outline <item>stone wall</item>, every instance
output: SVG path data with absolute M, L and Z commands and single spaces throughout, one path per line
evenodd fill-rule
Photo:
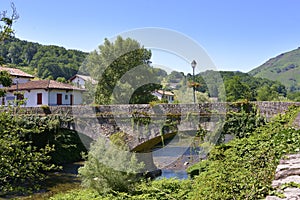
M 147 104 L 114 105 L 104 105 L 91 107 L 91 106 L 49 106 L 40 107 L 24 108 L 20 109 L 16 108 L 16 112 L 20 113 L 29 114 L 43 114 L 48 113 L 62 115 L 89 116 L 95 116 L 95 113 L 100 116 L 108 118 L 113 117 L 122 118 L 131 117 L 133 113 L 150 116 L 161 115 L 179 114 L 183 115 L 190 114 L 198 114 L 202 115 L 215 113 L 220 114 L 226 113 L 226 111 L 231 110 L 235 111 L 239 109 L 239 104 L 230 103 L 224 102 L 218 102 L 216 103 L 185 104 L 164 104 L 156 105 L 153 107 Z M 279 113 L 283 113 L 287 110 L 289 106 L 294 105 L 300 106 L 300 102 L 253 102 L 259 109 L 261 114 L 269 119 L 270 118 Z
M 171 128 L 164 130 L 166 134 L 174 131 L 193 131 L 199 129 L 199 125 L 203 128 L 210 131 L 215 128 L 217 122 L 225 118 L 227 111 L 236 111 L 241 109 L 242 104 L 230 103 L 223 103 L 219 102 L 217 103 L 185 104 L 161 104 L 153 106 L 146 104 L 116 105 L 86 106 L 47 106 L 31 108 L 26 108 L 22 109 L 16 108 L 15 112 L 26 114 L 31 114 L 44 115 L 48 114 L 57 115 L 73 118 L 75 123 L 62 124 L 63 126 L 71 129 L 75 129 L 80 132 L 85 134 L 94 139 L 98 138 L 100 133 L 103 137 L 108 137 L 117 132 L 122 131 L 128 134 L 127 141 L 133 148 L 145 142 L 161 135 L 161 130 L 165 123 L 169 123 L 176 122 L 176 130 Z M 292 105 L 300 105 L 300 103 L 288 102 L 253 102 L 258 108 L 261 114 L 268 119 L 279 113 L 283 113 Z M 300 117 L 296 119 L 300 120 Z

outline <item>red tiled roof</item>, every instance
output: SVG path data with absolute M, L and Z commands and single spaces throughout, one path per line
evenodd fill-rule
M 84 89 L 79 88 L 72 85 L 59 82 L 52 80 L 39 80 L 37 81 L 30 81 L 25 83 L 19 84 L 18 85 L 18 90 L 23 90 L 42 89 L 55 89 L 72 90 L 80 90 L 84 91 Z M 6 89 L 9 91 L 13 91 L 17 90 L 17 85 L 14 85 Z
M 0 65 L 0 71 L 8 71 L 11 76 L 25 77 L 29 78 L 33 78 L 35 77 L 31 75 L 27 73 L 26 73 L 19 69 L 13 68 L 1 67 Z

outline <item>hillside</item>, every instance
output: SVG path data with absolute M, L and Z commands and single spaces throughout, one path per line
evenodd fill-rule
M 256 77 L 261 77 L 279 81 L 285 85 L 286 87 L 292 91 L 300 91 L 300 47 L 297 49 L 293 50 L 289 52 L 283 53 L 273 58 L 272 58 L 262 65 L 250 71 L 249 74 Z
M 274 81 L 264 78 L 250 76 L 249 74 L 241 72 L 225 71 L 215 71 L 209 70 L 195 75 L 194 80 L 196 84 L 195 90 L 199 92 L 206 93 L 210 97 L 217 97 L 227 101 L 237 101 L 243 99 L 247 99 L 253 101 L 265 101 L 278 100 L 286 97 L 287 93 L 285 86 L 278 81 Z M 173 91 L 177 97 L 181 97 L 180 101 L 188 97 L 192 92 L 192 90 L 187 93 L 187 87 L 192 88 L 193 77 L 189 74 L 185 75 L 181 72 L 172 71 L 173 72 L 164 77 L 162 83 L 164 89 Z M 224 88 L 225 86 L 225 94 L 224 92 Z
M 66 79 L 68 79 L 76 73 L 88 54 L 84 52 L 77 50 L 68 50 L 63 47 L 52 45 L 43 45 L 36 43 L 26 41 L 15 38 L 11 38 L 0 45 L 0 57 L 2 57 L 2 64 L 12 67 L 18 68 L 24 71 L 37 77 L 45 79 L 46 78 L 55 79 L 59 77 L 63 77 Z

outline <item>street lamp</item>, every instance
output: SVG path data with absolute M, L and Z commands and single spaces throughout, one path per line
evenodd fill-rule
M 193 97 L 194 103 L 196 103 L 195 90 L 195 68 L 197 64 L 197 63 L 194 59 L 191 63 L 191 65 L 193 69 Z

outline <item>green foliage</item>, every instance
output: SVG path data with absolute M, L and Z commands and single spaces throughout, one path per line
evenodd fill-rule
M 24 41 L 11 37 L 3 42 L 0 47 L 0 57 L 3 57 L 3 63 L 9 67 L 13 67 L 22 69 L 26 69 L 28 73 L 36 75 L 37 77 L 45 79 L 50 77 L 55 80 L 60 77 L 67 79 L 76 74 L 83 61 L 85 60 L 87 53 L 82 52 L 77 50 L 66 50 L 65 48 L 52 45 L 47 46 L 36 43 Z
M 135 182 L 138 181 L 137 175 L 144 166 L 144 164 L 138 161 L 135 155 L 128 152 L 126 147 L 122 146 L 116 146 L 112 144 L 108 144 L 103 138 L 99 138 L 92 146 L 88 154 L 87 160 L 84 166 L 79 169 L 79 173 L 82 179 L 83 186 L 94 189 L 100 194 L 104 194 L 111 193 L 115 191 L 122 192 L 129 192 Z
M 47 145 L 53 146 L 54 151 L 49 154 L 51 157 L 51 162 L 56 164 L 60 164 L 73 162 L 81 160 L 81 153 L 86 151 L 86 150 L 80 139 L 76 131 L 61 128 L 61 124 L 68 123 L 71 119 L 62 116 L 52 115 L 43 116 L 33 115 L 28 115 L 26 116 L 22 116 L 22 120 L 19 121 L 20 126 L 27 127 L 25 128 L 36 130 L 36 132 L 28 133 L 26 138 L 31 141 L 33 145 L 39 148 L 42 148 Z M 43 107 L 45 113 L 49 113 L 49 108 L 46 104 Z
M 263 78 L 253 77 L 246 73 L 239 72 L 219 71 L 221 72 L 208 70 L 209 71 L 202 72 L 198 74 L 193 78 L 193 76 L 189 74 L 181 78 L 174 78 L 172 84 L 168 78 L 169 76 L 172 77 L 171 74 L 166 77 L 162 83 L 167 88 L 175 87 L 174 91 L 176 100 L 177 99 L 182 103 L 187 103 L 192 102 L 192 96 L 193 90 L 192 86 L 195 86 L 197 96 L 203 93 L 207 94 L 207 99 L 204 95 L 197 97 L 198 102 L 205 102 L 209 101 L 208 97 L 217 97 L 224 101 L 229 101 L 233 102 L 246 99 L 251 101 L 260 100 L 280 100 L 281 97 L 284 97 L 288 94 L 284 85 L 277 81 L 273 81 Z M 172 74 L 180 74 L 182 74 L 178 72 Z M 266 89 L 267 89 L 269 93 L 266 93 Z
M 260 115 L 258 111 L 253 104 L 252 104 L 248 102 L 244 102 L 243 105 L 240 105 L 241 109 L 239 112 L 230 112 L 226 113 L 226 118 L 223 126 L 222 129 L 219 141 L 219 143 L 222 143 L 226 134 L 229 134 L 237 138 L 241 138 L 248 137 L 255 131 L 255 129 L 265 124 L 265 120 L 264 117 L 260 116 Z
M 293 108 L 285 115 L 280 115 L 273 121 L 255 130 L 247 137 L 239 139 L 235 139 L 226 144 L 222 144 L 216 147 L 210 152 L 209 157 L 205 164 L 199 165 L 202 172 L 195 179 L 195 184 L 190 198 L 194 199 L 260 199 L 267 195 L 271 190 L 271 182 L 274 177 L 275 170 L 281 157 L 285 154 L 294 152 L 299 150 L 300 142 L 300 131 L 289 127 L 300 110 L 300 108 Z
M 83 72 L 84 71 L 93 76 L 94 79 L 98 81 L 97 89 L 95 93 L 95 103 L 102 104 L 109 104 L 113 102 L 117 104 L 126 103 L 147 103 L 153 100 L 154 96 L 150 93 L 160 88 L 157 69 L 150 67 L 148 63 L 151 57 L 151 51 L 145 49 L 136 41 L 129 38 L 124 39 L 119 36 L 114 43 L 111 42 L 106 38 L 104 44 L 99 46 L 99 52 L 95 51 L 89 55 L 83 67 Z
M 210 102 L 210 101 L 209 97 L 207 93 L 197 92 L 196 93 L 197 102 L 200 103 Z
M 0 119 L 0 184 L 0 195 L 19 192 L 30 192 L 39 189 L 42 183 L 47 177 L 46 173 L 51 170 L 55 170 L 60 169 L 55 165 L 70 162 L 74 162 L 81 159 L 81 153 L 86 151 L 79 137 L 75 131 L 67 130 L 60 128 L 61 124 L 68 122 L 68 119 L 64 119 L 63 117 L 51 115 L 44 116 L 40 116 L 32 114 L 23 115 L 21 114 L 17 115 L 15 111 L 19 109 L 19 113 L 22 113 L 22 108 L 14 108 L 14 112 L 9 110 L 6 108 L 1 108 Z
M 150 101 L 149 104 L 152 108 L 153 107 L 160 104 L 167 104 L 168 102 L 168 100 L 164 98 L 160 99 L 162 100 L 158 100 L 158 99 L 154 101 Z
M 65 83 L 67 82 L 65 78 L 66 77 L 58 77 L 57 76 L 56 81 L 60 82 Z
M 46 176 L 45 176 L 44 172 L 55 168 L 55 166 L 49 163 L 51 157 L 48 155 L 55 149 L 49 145 L 45 145 L 42 147 L 38 147 L 34 145 L 32 140 L 30 140 L 30 135 L 37 134 L 41 131 L 38 128 L 29 126 L 31 122 L 27 122 L 27 127 L 24 123 L 24 119 L 20 117 L 14 116 L 9 112 L 2 112 L 0 114 L 0 160 L 1 158 L 0 167 L 0 195 L 17 192 L 27 192 L 39 188 L 39 182 L 44 180 Z
M 257 100 L 260 101 L 272 101 L 278 99 L 278 93 L 268 86 L 264 86 L 260 88 L 259 89 L 257 92 Z
M 153 181 L 147 183 L 145 182 L 137 186 L 135 192 L 129 199 L 138 199 L 142 200 L 146 199 L 157 200 L 184 199 L 188 199 L 188 197 L 189 193 L 192 188 L 192 181 L 190 180 L 167 179 L 162 179 L 160 180 Z
M 231 78 L 233 79 L 228 79 L 224 81 L 225 88 L 226 92 L 226 100 L 230 102 L 242 100 L 247 99 L 247 100 L 251 100 L 252 98 L 251 92 L 249 86 L 242 82 L 240 77 L 239 76 L 235 76 Z
M 267 79 L 279 81 L 283 84 L 284 84 L 286 88 L 292 92 L 300 91 L 300 80 L 299 71 L 300 61 L 299 57 L 300 53 L 300 49 L 298 47 L 297 49 L 287 52 L 281 54 L 273 58 L 272 58 L 260 66 L 250 71 L 249 74 L 256 77 L 269 78 Z
M 97 193 L 97 191 L 90 189 L 79 189 L 81 190 L 76 189 L 78 190 L 73 190 L 69 192 L 65 193 L 61 193 L 54 196 L 49 199 L 51 200 L 103 200 L 104 198 Z
M 296 102 L 300 102 L 300 92 L 289 92 L 287 96 L 288 99 Z
M 15 5 L 12 2 L 11 4 L 12 12 L 11 16 L 7 16 L 7 11 L 2 11 L 0 14 L 0 43 L 1 43 L 12 35 L 14 34 L 14 32 L 12 28 L 13 23 L 17 20 L 19 16 L 18 15 L 16 11 Z M 2 64 L 1 62 L 0 64 Z
M 125 142 L 127 138 L 127 134 L 123 132 L 117 132 L 110 136 L 110 140 L 114 145 L 119 146 L 126 147 L 127 144 Z
M 157 180 L 149 182 L 142 182 L 136 185 L 134 191 L 130 193 L 118 192 L 117 191 L 113 194 L 100 195 L 94 190 L 89 189 L 79 190 L 74 190 L 69 192 L 65 194 L 59 194 L 49 199 L 54 200 L 119 200 L 123 199 L 142 200 L 179 200 L 188 199 L 188 195 L 192 187 L 192 181 L 188 180 L 166 179 L 160 179 L 162 180 Z
M 10 74 L 6 71 L 0 71 L 0 84 L 4 86 L 5 87 L 7 87 L 11 85 L 12 83 L 12 79 L 11 81 Z M 6 93 L 5 90 L 1 89 L 0 90 L 0 97 L 3 97 L 5 94 Z

